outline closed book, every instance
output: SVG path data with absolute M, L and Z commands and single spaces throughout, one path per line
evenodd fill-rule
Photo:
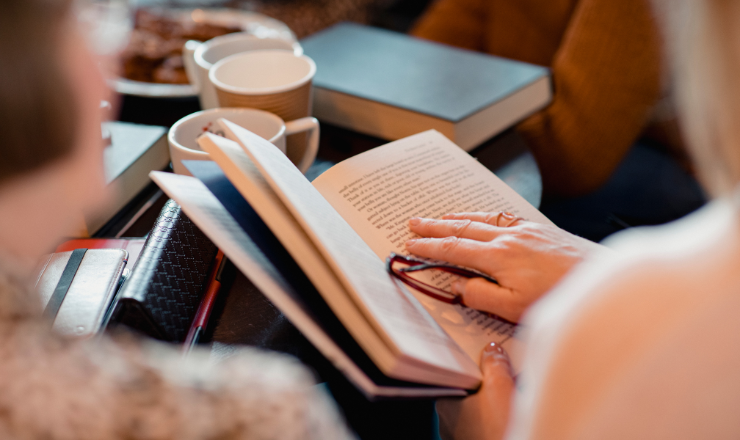
M 105 326 L 109 317 L 110 306 L 118 290 L 127 263 L 128 253 L 122 249 L 91 249 L 79 248 L 72 251 L 52 253 L 45 260 L 37 278 L 36 289 L 41 299 L 45 314 L 53 323 L 53 329 L 61 334 L 85 337 L 91 336 L 101 331 Z
M 465 150 L 469 151 L 545 106 L 553 99 L 548 68 L 452 47 L 385 30 L 349 23 L 341 23 L 301 41 L 305 53 L 316 62 L 317 70 L 314 80 L 313 115 L 324 122 L 388 140 L 396 140 L 430 129 L 436 129 Z
M 143 247 L 146 241 L 144 238 L 85 238 L 69 240 L 63 243 L 56 248 L 55 252 L 66 252 L 81 248 L 92 249 L 121 249 L 128 252 L 128 267 L 134 266 Z
M 148 177 L 149 171 L 166 169 L 170 161 L 166 135 L 168 130 L 164 127 L 118 122 L 107 122 L 102 126 L 111 133 L 111 145 L 105 147 L 104 154 L 104 162 L 106 182 L 110 189 L 111 196 L 105 205 L 97 212 L 84 216 L 88 234 L 92 235 L 102 227 L 110 220 L 152 181 Z

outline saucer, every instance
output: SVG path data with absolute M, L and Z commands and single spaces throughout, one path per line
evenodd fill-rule
M 205 22 L 222 25 L 240 27 L 244 31 L 263 38 L 278 38 L 292 42 L 295 47 L 300 47 L 295 34 L 282 22 L 259 13 L 223 8 L 173 8 L 171 9 L 156 10 L 158 14 L 184 21 Z M 189 97 L 197 96 L 197 92 L 191 84 L 169 84 L 135 81 L 123 78 L 117 78 L 110 81 L 109 85 L 118 93 L 136 96 L 166 98 Z

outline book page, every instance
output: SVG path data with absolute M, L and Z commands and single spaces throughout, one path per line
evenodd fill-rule
M 368 396 L 438 396 L 465 395 L 465 391 L 448 388 L 404 387 L 396 385 L 377 385 L 356 362 L 364 360 L 353 348 L 352 337 L 343 338 L 345 331 L 340 323 L 326 323 L 326 312 L 315 305 L 319 301 L 307 295 L 306 289 L 294 281 L 295 276 L 290 269 L 286 270 L 284 261 L 276 262 L 273 253 L 280 252 L 279 246 L 272 246 L 269 242 L 261 243 L 262 235 L 256 241 L 251 238 L 252 234 L 269 235 L 269 231 L 259 234 L 260 226 L 250 218 L 245 219 L 237 217 L 197 178 L 162 172 L 152 172 L 151 177 L 167 195 L 178 203 L 189 218 L 217 245 L 234 264 L 301 332 L 323 355 L 353 383 Z M 252 228 L 247 234 L 241 225 L 247 221 Z M 249 213 L 240 210 L 240 215 L 249 217 Z M 348 356 L 350 352 L 357 357 Z
M 508 211 L 528 220 L 544 223 L 551 223 L 547 218 L 476 160 L 438 132 L 430 130 L 368 151 L 341 162 L 314 180 L 313 184 L 326 199 L 370 246 L 378 257 L 384 259 L 392 252 L 406 255 L 405 242 L 414 236 L 408 226 L 408 220 L 413 217 L 439 218 L 448 213 L 475 211 L 489 212 Z M 412 289 L 413 293 L 435 319 L 473 359 L 478 359 L 482 347 L 492 340 L 511 345 L 515 326 L 472 309 L 457 305 L 450 305 L 429 297 Z M 440 271 L 434 274 L 418 274 L 429 283 L 448 290 L 456 277 Z
M 233 141 L 207 132 L 197 139 L 202 149 L 207 152 L 241 194 L 271 229 L 314 285 L 322 294 L 336 315 L 365 351 L 381 369 L 387 369 L 394 362 L 393 354 L 347 295 L 344 288 L 316 247 L 249 158 L 240 145 Z
M 222 119 L 221 123 L 230 138 L 237 139 L 270 186 L 305 231 L 345 287 L 347 292 L 365 317 L 396 353 L 400 361 L 395 370 L 385 373 L 390 376 L 409 380 L 463 387 L 475 387 L 480 379 L 480 373 L 475 363 L 429 315 L 408 291 L 395 283 L 369 247 L 287 158 L 274 145 L 237 125 Z M 427 373 L 425 378 L 409 373 L 407 366 L 423 364 Z
M 342 353 L 334 343 L 316 323 L 310 313 L 303 304 L 298 294 L 294 292 L 278 271 L 262 253 L 259 248 L 202 182 L 194 177 L 178 175 L 167 172 L 152 171 L 149 176 L 168 196 L 176 201 L 187 215 L 262 292 L 300 329 L 307 338 L 324 353 Z

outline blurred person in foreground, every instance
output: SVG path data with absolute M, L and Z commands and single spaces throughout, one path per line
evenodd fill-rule
M 184 361 L 176 349 L 125 337 L 115 342 L 106 338 L 84 341 L 51 333 L 50 323 L 41 317 L 42 305 L 32 290 L 35 261 L 45 252 L 49 252 L 75 223 L 76 213 L 89 209 L 105 198 L 99 104 L 107 92 L 99 69 L 77 31 L 69 0 L 6 0 L 0 7 L 0 126 L 2 135 L 0 169 L 0 438 L 89 439 L 242 439 L 337 439 L 350 437 L 330 400 L 315 389 L 312 376 L 296 361 L 279 355 L 248 350 L 214 367 L 202 352 Z
M 661 52 L 662 41 L 648 0 L 436 0 L 418 21 L 411 33 L 416 36 L 469 49 L 549 67 L 552 71 L 554 96 L 551 104 L 519 124 L 517 129 L 534 155 L 542 176 L 544 194 L 541 210 L 558 225 L 571 232 L 598 241 L 613 232 L 630 226 L 663 223 L 681 217 L 704 204 L 705 196 L 691 173 L 675 120 L 673 106 L 667 96 L 666 68 Z
M 508 357 L 498 346 L 487 347 L 482 356 L 483 387 L 475 396 L 437 402 L 441 429 L 446 438 L 577 439 L 740 438 L 737 410 L 740 405 L 740 157 L 740 8 L 740 0 L 656 0 L 656 9 L 665 20 L 666 37 L 676 88 L 676 100 L 691 154 L 700 179 L 713 201 L 697 212 L 666 226 L 633 229 L 616 235 L 607 242 L 616 253 L 592 253 L 587 242 L 549 226 L 540 226 L 506 214 L 452 214 L 443 220 L 411 219 L 412 230 L 425 237 L 406 244 L 412 253 L 479 269 L 498 279 L 500 286 L 476 278 L 455 285 L 466 304 L 521 322 L 526 346 L 521 374 L 513 378 Z M 552 289 L 527 312 L 527 306 Z

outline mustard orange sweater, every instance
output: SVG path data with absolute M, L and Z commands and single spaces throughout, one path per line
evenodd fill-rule
M 662 65 L 660 41 L 648 0 L 437 0 L 421 18 L 412 31 L 413 35 L 457 46 L 551 67 L 555 94 L 551 105 L 520 124 L 518 128 L 530 147 L 540 167 L 545 192 L 566 195 L 578 195 L 594 190 L 605 182 L 636 139 L 646 128 L 662 94 Z

